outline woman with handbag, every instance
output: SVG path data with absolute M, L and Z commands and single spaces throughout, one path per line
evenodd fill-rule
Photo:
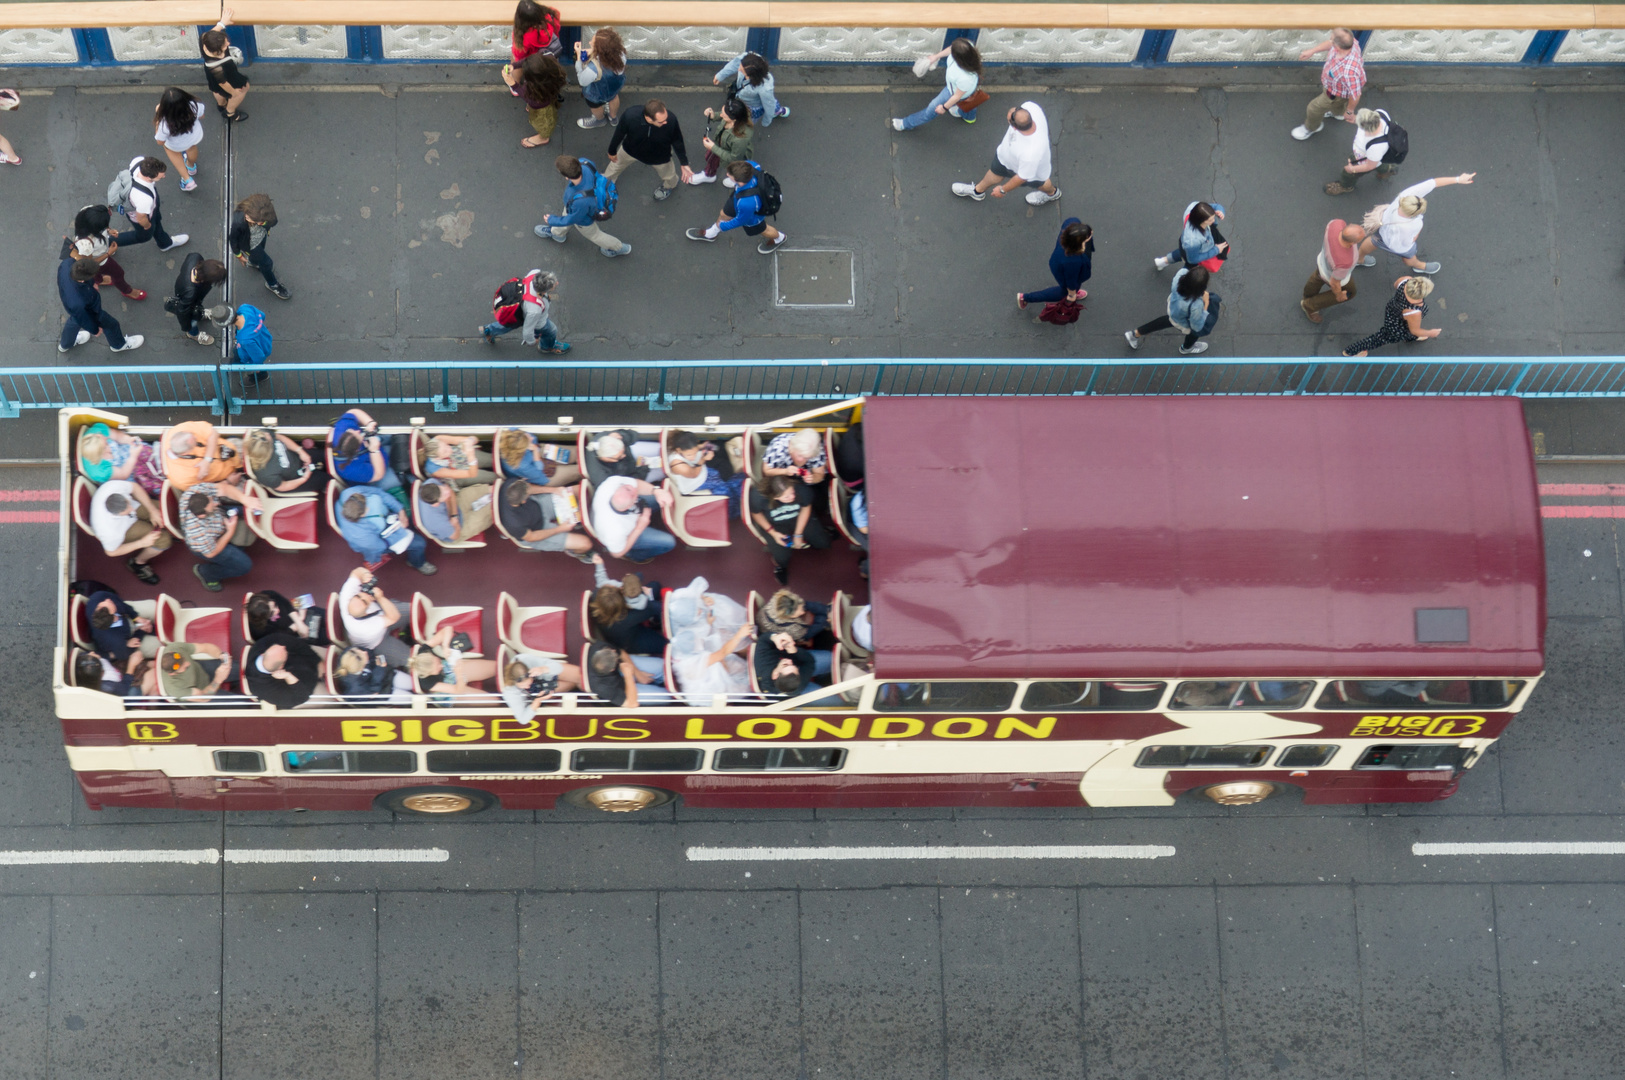
M 1095 249 L 1091 227 L 1075 217 L 1064 220 L 1049 262 L 1049 268 L 1057 284 L 1052 287 L 1028 293 L 1017 293 L 1018 309 L 1024 309 L 1032 302 L 1041 302 L 1052 305 L 1064 302 L 1076 306 L 1076 301 L 1086 298 L 1089 293 L 1080 286 L 1092 276 L 1092 255 Z M 1075 316 L 1066 321 L 1075 321 Z
M 521 96 L 518 85 L 521 67 L 525 60 L 539 51 L 547 51 L 557 58 L 562 56 L 562 15 L 557 10 L 532 0 L 519 0 L 516 7 L 512 29 L 510 52 L 511 61 L 503 66 L 500 77 L 509 85 L 512 96 Z
M 979 86 L 982 69 L 978 52 L 970 39 L 961 37 L 954 40 L 948 47 L 930 57 L 923 58 L 924 71 L 916 64 L 916 73 L 922 75 L 939 60 L 946 58 L 945 87 L 923 109 L 907 117 L 889 119 L 890 126 L 897 131 L 913 130 L 929 122 L 938 115 L 949 114 L 970 123 L 976 122 L 976 109 L 990 97 Z
M 1230 245 L 1218 230 L 1217 223 L 1225 218 L 1224 204 L 1195 201 L 1185 209 L 1179 245 L 1167 254 L 1154 258 L 1154 266 L 1159 271 L 1180 260 L 1190 267 L 1201 266 L 1210 273 L 1217 273 L 1230 255 Z
M 135 289 L 127 282 L 123 269 L 113 256 L 118 248 L 117 233 L 110 228 L 111 216 L 109 209 L 105 205 L 94 204 L 81 208 L 74 218 L 74 237 L 63 257 L 95 258 L 101 269 L 101 275 L 95 280 L 98 286 L 112 283 L 126 299 L 138 301 L 147 298 L 145 290 Z

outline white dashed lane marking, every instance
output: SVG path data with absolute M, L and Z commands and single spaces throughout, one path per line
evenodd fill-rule
M 1484 843 L 1414 843 L 1411 848 L 1414 856 L 1455 855 L 1625 855 L 1625 843 L 1607 842 L 1488 842 Z
M 686 854 L 689 861 L 836 861 L 879 860 L 999 860 L 1153 859 L 1172 857 L 1177 852 L 1173 846 L 1139 845 L 1055 846 L 916 846 L 828 847 L 689 847 Z
M 198 865 L 213 865 L 221 862 L 241 864 L 338 863 L 432 863 L 449 861 L 449 851 L 440 848 L 417 849 L 229 849 L 224 852 L 211 848 L 170 850 L 144 849 L 31 851 L 0 851 L 0 866 L 124 864 L 164 863 Z

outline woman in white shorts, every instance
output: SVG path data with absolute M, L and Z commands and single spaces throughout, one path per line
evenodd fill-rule
M 162 144 L 170 162 L 176 169 L 182 192 L 196 191 L 197 148 L 203 136 L 202 116 L 205 106 L 183 89 L 171 87 L 164 92 L 156 109 L 154 118 L 155 140 Z

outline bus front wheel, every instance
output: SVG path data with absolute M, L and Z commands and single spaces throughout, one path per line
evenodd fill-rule
M 1203 790 L 1205 796 L 1216 803 L 1229 806 L 1249 805 L 1260 802 L 1276 793 L 1278 789 L 1275 784 L 1262 781 L 1236 781 L 1213 785 Z
M 675 794 L 669 790 L 626 784 L 577 789 L 560 796 L 559 802 L 581 808 L 616 813 L 636 812 L 669 804 L 675 799 Z
M 397 813 L 418 816 L 456 816 L 475 814 L 498 805 L 496 796 L 481 790 L 444 786 L 428 786 L 396 790 L 382 794 L 374 801 L 377 808 Z

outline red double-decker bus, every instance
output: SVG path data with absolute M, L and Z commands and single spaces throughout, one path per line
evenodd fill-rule
M 201 589 L 182 546 L 154 561 L 163 584 L 144 588 L 79 525 L 96 486 L 77 471 L 79 438 L 98 421 L 150 441 L 161 434 L 91 408 L 62 411 L 61 607 L 53 688 L 68 758 L 90 805 L 215 809 L 385 809 L 420 814 L 568 805 L 630 811 L 680 801 L 695 807 L 1155 806 L 1194 796 L 1237 805 L 1291 792 L 1307 803 L 1419 802 L 1446 798 L 1527 701 L 1543 671 L 1544 561 L 1534 465 L 1519 403 L 1511 399 L 889 398 L 854 400 L 758 426 L 708 424 L 699 430 L 720 445 L 737 434 L 752 472 L 776 434 L 816 428 L 833 464 L 845 439 L 863 438 L 865 477 L 833 475 L 815 498 L 839 534 L 831 549 L 796 552 L 788 584 L 804 598 L 832 603 L 832 675 L 796 698 L 763 693 L 693 694 L 624 709 L 583 690 L 538 699 L 534 716 L 520 719 L 492 685 L 450 699 L 420 691 L 391 700 L 345 697 L 328 684 L 297 708 L 279 711 L 230 684 L 204 705 L 75 685 L 89 630 L 72 580 L 114 582 L 127 600 L 151 602 L 162 640 L 222 640 L 229 656 L 244 650 L 241 602 L 258 588 L 327 597 L 360 562 L 327 520 L 320 495 L 266 504 L 251 573 L 215 595 Z M 523 650 L 581 661 L 592 627 L 582 608 L 592 571 L 562 554 L 524 550 L 493 527 L 475 545 L 435 551 L 439 574 L 421 578 L 398 559 L 376 572 L 387 594 L 473 632 L 473 650 L 504 661 Z M 666 523 L 685 543 L 641 570 L 671 588 L 703 574 L 712 592 L 757 603 L 776 586 L 757 528 L 726 516 L 715 495 L 678 500 Z M 585 451 L 594 432 L 567 423 L 518 425 L 567 455 Z M 488 448 L 498 431 L 413 424 L 383 432 L 474 435 Z M 849 502 L 860 489 L 871 512 L 866 536 L 852 526 Z M 657 444 L 672 433 L 632 424 L 636 437 Z M 868 542 L 868 579 L 848 538 Z M 291 438 L 325 439 L 324 429 L 282 429 Z

